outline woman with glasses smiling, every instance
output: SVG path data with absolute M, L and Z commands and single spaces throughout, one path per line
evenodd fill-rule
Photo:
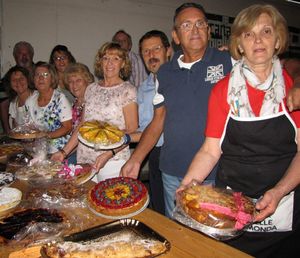
M 68 65 L 76 62 L 75 58 L 69 50 L 65 45 L 56 45 L 51 52 L 49 63 L 54 66 L 58 75 L 58 79 L 59 79 L 58 83 L 58 87 L 66 96 L 70 102 L 74 102 L 74 98 L 73 96 L 70 92 L 65 86 L 64 81 L 64 72 L 68 66 Z
M 13 66 L 8 72 L 6 76 L 8 80 L 7 85 L 8 93 L 10 101 L 9 110 L 9 120 L 10 128 L 13 128 L 26 122 L 26 113 L 25 103 L 28 98 L 33 92 L 33 87 L 31 77 L 28 70 L 22 67 L 18 66 Z
M 45 62 L 37 62 L 34 72 L 34 84 L 37 90 L 33 94 L 32 96 L 27 99 L 26 106 L 30 115 L 31 119 L 36 126 L 42 130 L 47 132 L 47 135 L 50 140 L 49 153 L 53 153 L 63 148 L 70 136 L 69 135 L 72 129 L 72 116 L 71 105 L 70 103 L 62 92 L 57 90 L 58 76 L 53 66 Z

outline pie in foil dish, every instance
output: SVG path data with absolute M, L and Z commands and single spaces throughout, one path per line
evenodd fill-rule
M 240 192 L 235 192 L 231 190 L 218 188 L 211 185 L 203 185 L 193 182 L 186 189 L 179 193 L 179 202 L 181 207 L 185 214 L 203 225 L 222 230 L 225 229 L 240 230 L 254 221 L 255 210 L 255 205 L 251 198 L 247 197 Z
M 154 257 L 158 256 L 166 252 L 170 249 L 170 244 L 159 235 L 144 224 L 134 220 L 129 220 L 128 223 L 124 221 L 116 221 L 80 232 L 74 234 L 70 236 L 65 237 L 63 242 L 54 242 L 54 241 L 44 245 L 41 250 L 42 257 L 55 258 L 131 258 Z
M 105 145 L 109 145 L 114 144 L 119 142 L 123 139 L 124 133 L 123 131 L 118 128 L 118 127 L 108 123 L 95 120 L 90 120 L 92 121 L 87 121 L 83 123 L 83 124 L 79 129 L 79 133 L 82 138 L 87 141 L 92 143 Z

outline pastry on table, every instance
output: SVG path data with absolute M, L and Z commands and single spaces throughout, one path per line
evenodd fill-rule
M 180 193 L 179 201 L 182 208 L 186 214 L 202 224 L 219 229 L 241 229 L 245 226 L 253 221 L 255 210 L 255 204 L 251 199 L 239 192 L 234 192 L 227 189 L 222 189 L 209 185 L 204 185 L 193 183 Z
M 42 250 L 42 254 L 50 258 L 58 258 L 62 257 L 75 258 L 84 258 L 88 257 L 99 258 L 134 258 L 155 257 L 160 254 L 166 251 L 166 246 L 162 243 L 158 241 L 152 240 L 137 240 L 135 241 L 122 241 L 114 242 L 105 246 L 100 242 L 91 242 L 82 244 L 73 242 L 68 242 L 55 244 L 51 244 L 43 246 Z
M 138 180 L 132 178 L 126 177 L 115 177 L 100 182 L 91 189 L 90 190 L 87 197 L 90 207 L 98 213 L 108 216 L 122 216 L 126 215 L 131 214 L 140 210 L 145 205 L 148 200 L 148 192 L 146 188 L 143 183 Z

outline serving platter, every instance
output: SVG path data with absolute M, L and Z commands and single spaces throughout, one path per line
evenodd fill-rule
M 79 134 L 78 133 L 78 138 L 80 142 L 89 147 L 95 148 L 97 150 L 105 150 L 114 149 L 119 147 L 124 144 L 125 141 L 123 136 L 120 141 L 112 144 L 107 145 L 107 144 L 96 143 L 88 141 L 85 139 Z
M 232 239 L 237 237 L 242 234 L 247 227 L 250 225 L 245 226 L 245 228 L 238 230 L 234 228 L 221 229 L 212 227 L 198 222 L 187 214 L 185 212 L 178 204 L 174 209 L 173 214 L 173 218 L 182 224 L 201 232 L 215 239 L 220 241 L 224 241 Z

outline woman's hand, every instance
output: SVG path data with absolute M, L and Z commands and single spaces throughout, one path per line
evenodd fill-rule
M 98 171 L 105 166 L 109 159 L 111 159 L 113 156 L 112 152 L 109 150 L 108 150 L 97 157 L 95 162 L 93 166 L 96 170 L 97 171 Z
M 255 217 L 254 221 L 262 221 L 266 218 L 274 213 L 279 203 L 282 198 L 282 195 L 277 191 L 273 188 L 272 188 L 264 194 L 262 198 L 258 200 L 258 201 L 256 204 L 256 208 L 259 212 Z
M 50 159 L 54 161 L 63 162 L 64 158 L 65 158 L 64 154 L 60 151 L 53 153 Z

